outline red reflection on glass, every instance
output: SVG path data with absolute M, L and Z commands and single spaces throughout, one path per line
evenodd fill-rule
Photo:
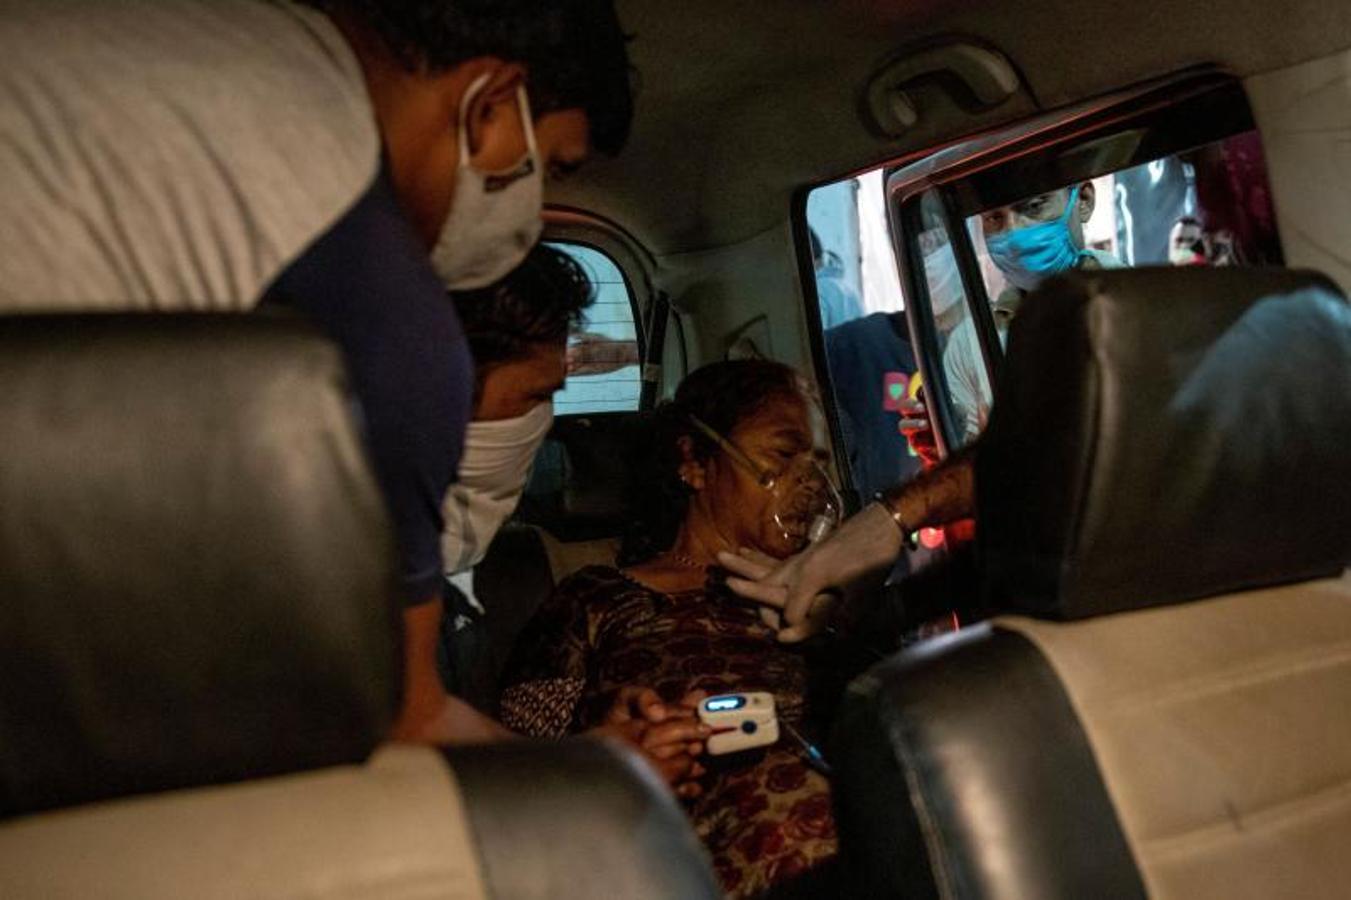
M 940 528 L 925 527 L 920 529 L 919 534 L 920 544 L 925 548 L 931 550 L 936 550 L 943 546 L 945 542 L 944 531 Z

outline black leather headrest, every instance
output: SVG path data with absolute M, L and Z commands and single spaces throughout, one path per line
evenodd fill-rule
M 1274 269 L 1146 269 L 1098 272 L 1054 280 L 1026 300 L 1014 325 L 988 431 L 977 454 L 978 507 L 986 601 L 995 608 L 1069 619 L 1157 605 L 1341 572 L 1351 554 L 1351 308 L 1330 282 L 1313 274 Z
M 0 468 L 0 816 L 127 794 L 236 780 L 364 759 L 385 733 L 397 707 L 400 679 L 394 560 L 386 515 L 353 421 L 338 351 L 298 322 L 249 315 L 0 317 L 0 429 L 6 437 Z
M 635 412 L 574 416 L 558 419 L 536 460 L 534 472 L 517 516 L 520 520 L 544 528 L 561 539 L 577 541 L 618 535 L 631 517 L 629 493 L 638 455 L 646 450 L 653 420 L 649 413 Z

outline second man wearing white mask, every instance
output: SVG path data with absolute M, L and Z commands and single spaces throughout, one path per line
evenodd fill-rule
M 569 337 L 581 325 L 584 311 L 593 302 L 593 288 L 580 265 L 560 250 L 538 244 L 518 268 L 486 288 L 450 292 L 475 361 L 473 417 L 466 434 L 457 483 L 451 487 L 443 506 L 445 525 L 441 546 L 447 574 L 457 589 L 472 597 L 471 569 L 484 558 L 495 535 L 513 514 L 523 494 L 533 462 L 553 423 L 553 395 L 563 387 L 568 371 L 567 352 Z M 665 707 L 654 692 L 637 687 L 618 699 L 597 733 L 625 740 L 639 749 L 666 779 L 676 785 L 692 772 L 705 731 L 685 710 Z M 457 658 L 470 642 L 455 640 L 454 622 L 444 623 L 448 669 L 465 682 L 495 681 L 495 674 L 471 670 L 483 661 L 476 656 Z M 490 617 L 506 611 L 489 607 L 481 613 Z
M 532 463 L 553 422 L 553 395 L 563 388 L 567 372 L 566 353 L 569 334 L 576 329 L 592 299 L 592 288 L 578 265 L 559 250 L 543 245 L 536 247 L 523 264 L 501 282 L 479 290 L 450 292 L 475 360 L 474 407 L 461 460 L 459 481 L 452 487 L 442 508 L 446 521 L 442 544 L 447 574 L 464 573 L 482 560 L 494 535 L 510 517 L 523 493 Z

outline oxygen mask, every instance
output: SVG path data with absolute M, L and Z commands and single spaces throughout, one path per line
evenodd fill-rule
M 822 540 L 839 525 L 843 517 L 843 504 L 839 493 L 826 470 L 811 452 L 797 454 L 781 465 L 770 467 L 759 464 L 736 445 L 696 417 L 690 416 L 691 421 L 697 429 L 713 441 L 739 466 L 755 478 L 756 482 L 769 494 L 768 513 L 785 545 L 795 552 L 808 544 Z

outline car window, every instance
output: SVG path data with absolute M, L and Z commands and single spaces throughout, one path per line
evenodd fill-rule
M 856 496 L 865 498 L 918 472 L 919 462 L 898 429 L 904 401 L 914 398 L 921 385 L 903 311 L 905 306 L 888 222 L 882 169 L 817 187 L 808 194 L 806 205 L 807 242 L 804 248 L 803 272 L 812 279 L 802 292 L 814 306 L 821 326 L 817 369 L 822 383 L 830 385 L 836 445 L 848 463 L 839 467 Z
M 1066 137 L 1053 137 L 980 139 L 964 159 L 960 145 L 944 151 L 946 169 L 900 168 L 888 177 L 893 214 L 916 239 L 902 242 L 913 284 L 928 288 L 920 302 L 928 363 L 943 375 L 944 432 L 949 449 L 971 442 L 984 428 L 993 400 L 992 387 L 1009 328 L 1028 293 L 1049 276 L 1066 270 L 1171 265 L 1279 265 L 1283 260 L 1261 142 L 1241 89 L 1232 84 L 1206 85 L 1169 103 L 1150 96 L 1133 112 L 1128 105 L 1103 110 L 1103 125 L 1076 129 L 1074 116 L 1066 116 Z
M 827 330 L 869 314 L 902 312 L 904 305 L 888 225 L 882 170 L 878 169 L 859 176 L 820 186 L 809 193 L 806 210 L 811 261 L 817 306 L 822 327 Z
M 930 191 L 920 203 L 922 227 L 916 240 L 923 263 L 923 277 L 945 386 L 949 421 L 953 422 L 956 446 L 966 444 L 983 429 L 992 399 L 992 391 L 979 330 L 980 324 L 973 312 L 973 302 L 964 286 L 958 259 L 960 248 L 950 232 L 938 194 Z M 937 390 L 920 391 L 925 404 L 944 401 Z
M 1253 130 L 1200 147 L 1034 194 L 969 215 L 966 221 L 1001 348 L 1026 291 L 1074 255 L 1073 269 L 1112 268 L 1152 265 L 1223 266 L 1281 263 L 1281 252 L 1259 139 Z M 943 356 L 960 444 L 970 441 L 984 428 L 991 401 L 988 376 L 976 351 L 975 330 L 968 321 L 959 340 L 951 340 Z M 926 263 L 926 277 L 931 283 L 941 276 Z M 1072 242 L 1055 249 L 1054 242 L 1068 233 Z
M 1219 266 L 1280 264 L 1282 258 L 1260 139 L 1253 130 L 1197 148 L 1028 196 L 972 215 L 968 220 L 987 293 L 997 308 L 999 296 L 1014 287 L 991 255 L 985 238 L 1021 222 L 1055 221 L 1057 211 L 1073 219 L 1078 210 L 1065 211 L 1066 202 L 1072 194 L 1083 209 L 1085 194 L 1091 194 L 1091 210 L 1081 223 L 1084 249 L 1092 263 L 1105 267 L 1158 265 Z
M 565 252 L 580 263 L 595 287 L 596 298 L 576 332 L 570 337 L 568 352 L 569 370 L 564 389 L 556 394 L 554 401 L 556 415 L 563 416 L 604 412 L 634 411 L 639 408 L 641 392 L 640 364 L 641 353 L 632 295 L 621 270 L 611 258 L 593 247 L 574 243 L 554 242 L 550 245 Z

